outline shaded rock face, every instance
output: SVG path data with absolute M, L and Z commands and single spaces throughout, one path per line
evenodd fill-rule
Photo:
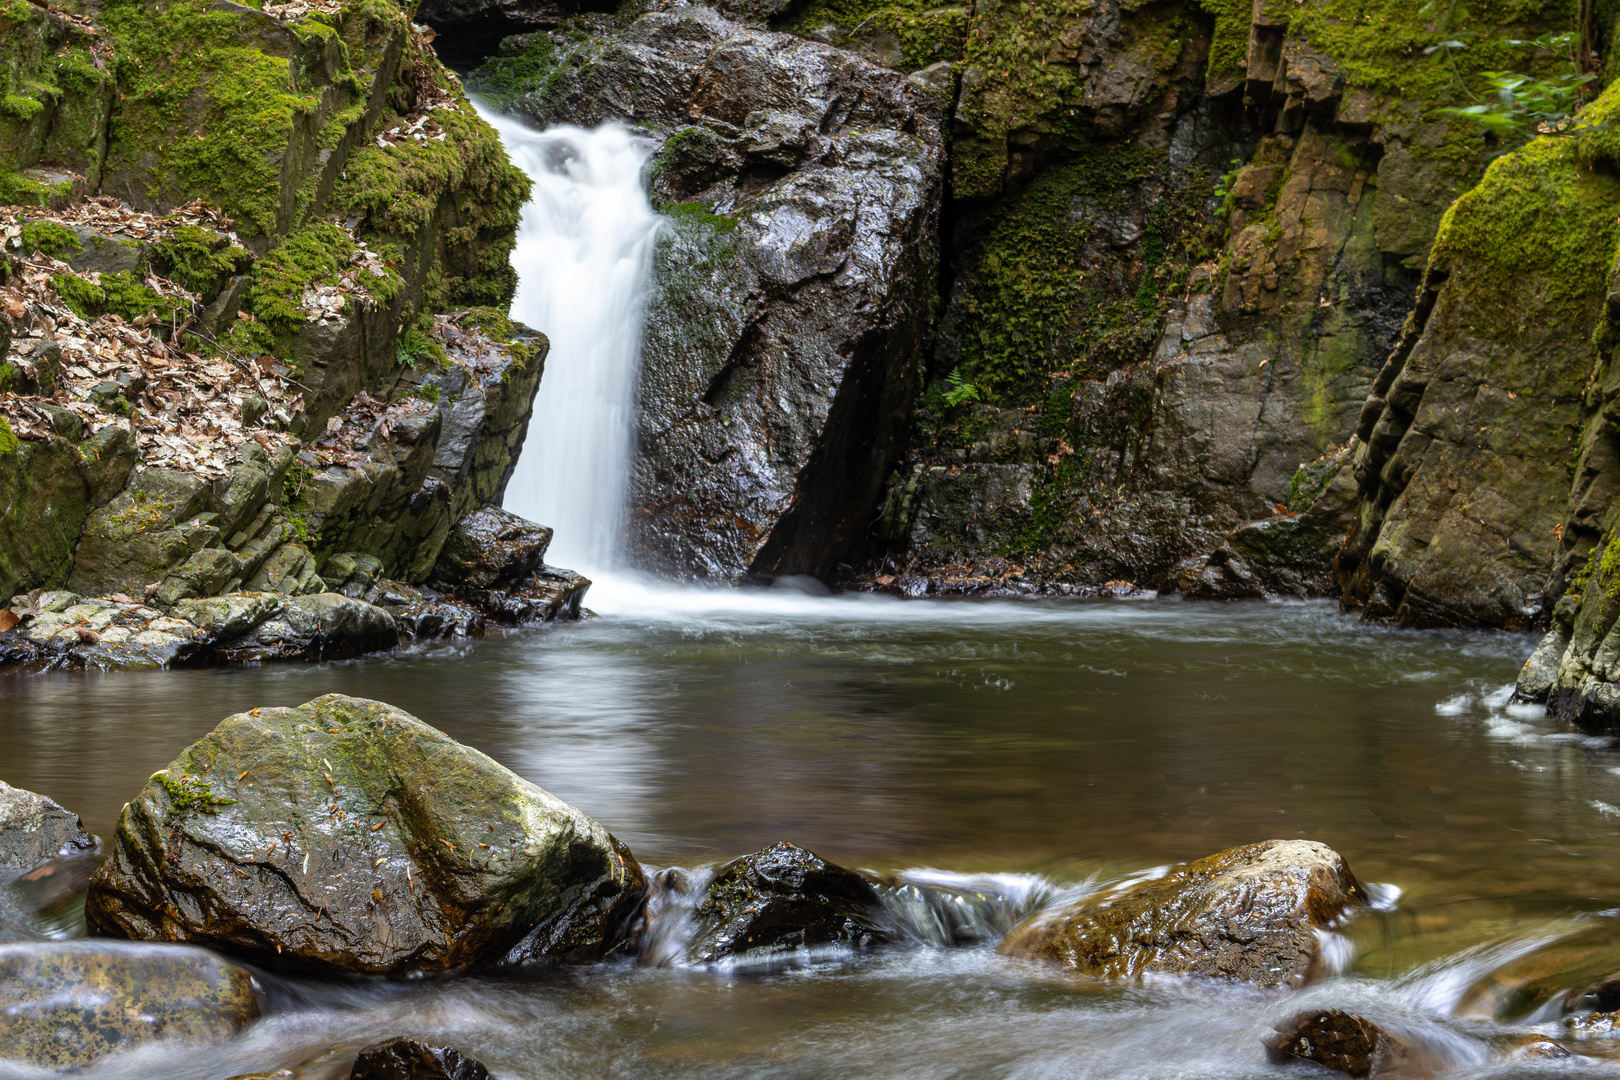
M 632 549 L 643 564 L 670 575 L 733 581 L 745 576 L 827 572 L 861 531 L 901 443 L 934 287 L 942 167 L 941 98 L 900 75 L 830 47 L 734 23 L 695 6 L 644 15 L 622 32 L 596 35 L 538 89 L 511 104 L 537 121 L 585 124 L 624 117 L 664 140 L 649 169 L 653 197 L 671 219 L 655 258 L 655 292 L 648 308 L 640 391 L 641 416 L 632 487 Z
M 368 1046 L 362 1049 L 350 1074 L 350 1080 L 488 1080 L 490 1073 L 481 1063 L 450 1047 L 436 1047 L 405 1038 L 397 1038 Z
M 86 1066 L 111 1053 L 166 1038 L 204 1044 L 225 1042 L 260 1014 L 262 1004 L 251 973 L 203 949 L 166 947 L 112 942 L 82 941 L 65 943 L 0 945 L 0 1056 L 47 1068 Z
M 55 859 L 90 854 L 97 849 L 97 840 L 85 832 L 79 817 L 45 796 L 11 786 L 0 780 L 0 880 L 19 877 Z
M 1193 975 L 1270 986 L 1298 986 L 1324 973 L 1318 932 L 1365 905 L 1365 894 L 1341 856 L 1321 843 L 1275 840 L 1231 849 L 1182 867 L 1161 878 L 1129 883 L 1035 915 L 1011 931 L 999 946 L 1005 955 L 1056 962 L 1082 974 L 1115 980 L 1153 974 Z
M 448 588 L 461 587 L 484 590 L 514 587 L 541 567 L 553 531 L 497 507 L 485 507 L 460 522 L 448 537 L 435 571 L 436 583 Z
M 701 965 L 735 957 L 761 958 L 820 945 L 841 945 L 861 949 L 887 937 L 878 920 L 880 900 L 876 887 L 864 877 L 786 842 L 734 861 L 721 869 L 709 884 L 695 911 L 696 930 L 687 948 L 687 961 Z
M 641 900 L 645 879 L 630 853 L 596 822 L 417 719 L 382 703 L 330 695 L 296 709 L 259 709 L 228 718 L 153 779 L 122 814 L 110 858 L 92 882 L 86 913 L 92 932 L 108 936 L 202 944 L 268 966 L 320 972 L 401 976 L 497 962 L 511 953 L 520 961 L 600 957 L 617 947 L 619 925 Z
M 1276 1059 L 1308 1061 L 1353 1077 L 1387 1075 L 1398 1070 L 1406 1062 L 1407 1050 L 1403 1043 L 1368 1020 L 1343 1010 L 1330 1009 L 1299 1014 L 1291 1019 L 1264 1044 Z

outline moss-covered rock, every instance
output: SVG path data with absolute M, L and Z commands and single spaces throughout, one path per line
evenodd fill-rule
M 82 941 L 0 945 L 0 1040 L 4 1040 L 6 1058 L 48 1069 L 88 1066 L 111 1054 L 162 1040 L 206 1045 L 226 1042 L 260 1014 L 263 1004 L 252 973 L 204 950 L 110 942 Z
M 109 861 L 92 882 L 86 913 L 93 931 L 102 935 L 205 944 L 269 967 L 400 976 L 499 962 L 510 953 L 523 960 L 596 958 L 618 947 L 620 924 L 639 904 L 645 881 L 631 854 L 596 822 L 419 720 L 380 702 L 330 695 L 294 709 L 261 708 L 229 717 L 157 775 L 124 810 Z

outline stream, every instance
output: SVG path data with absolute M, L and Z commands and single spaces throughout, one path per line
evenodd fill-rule
M 145 1050 L 90 1071 L 97 1076 L 231 1077 L 406 1032 L 454 1043 L 505 1077 L 1284 1076 L 1259 1046 L 1268 1028 L 1305 1002 L 1351 1006 L 1416 1038 L 1453 1075 L 1520 1075 L 1532 1065 L 1503 1062 L 1502 1045 L 1518 1033 L 1562 1030 L 1527 984 L 1551 975 L 1557 990 L 1620 966 L 1620 747 L 1566 733 L 1506 696 L 1529 640 L 1523 636 L 1372 629 L 1318 603 L 980 602 L 676 591 L 611 578 L 599 594 L 603 618 L 344 663 L 175 672 L 51 675 L 0 682 L 0 757 L 10 781 L 54 796 L 103 836 L 146 777 L 230 712 L 340 692 L 394 701 L 603 821 L 650 867 L 701 867 L 786 838 L 842 863 L 955 885 L 993 925 L 1054 896 L 1266 837 L 1309 837 L 1336 847 L 1383 902 L 1348 928 L 1341 973 L 1294 996 L 1165 980 L 1106 988 L 995 954 L 993 943 L 946 949 L 919 932 L 910 945 L 766 970 L 659 967 L 628 960 L 517 979 L 466 978 L 425 983 L 326 985 L 268 979 L 273 1014 L 226 1048 Z M 1579 1058 L 1563 1067 L 1588 1075 L 1603 1062 Z

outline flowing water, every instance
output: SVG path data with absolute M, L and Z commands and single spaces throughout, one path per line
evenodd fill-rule
M 784 839 L 901 881 L 887 916 L 905 943 L 858 956 L 827 952 L 774 968 L 680 966 L 681 895 L 659 895 L 665 930 L 641 958 L 509 978 L 469 977 L 400 984 L 295 982 L 264 975 L 270 1014 L 225 1048 L 151 1047 L 86 1071 L 92 1077 L 218 1078 L 288 1066 L 309 1077 L 343 1076 L 356 1047 L 402 1033 L 455 1044 L 507 1078 L 605 1078 L 1287 1077 L 1300 1071 L 1268 1062 L 1259 1040 L 1302 1004 L 1346 1005 L 1398 1031 L 1433 1072 L 1461 1076 L 1620 1074 L 1616 1043 L 1584 1039 L 1580 1059 L 1534 1063 L 1513 1058 L 1512 1042 L 1532 1032 L 1562 1034 L 1553 994 L 1620 970 L 1620 746 L 1571 734 L 1508 697 L 1511 680 L 1532 642 L 1523 636 L 1386 630 L 1360 625 L 1326 604 L 1262 603 L 927 601 L 667 589 L 613 572 L 623 517 L 642 301 L 656 224 L 637 183 L 645 149 L 623 130 L 532 132 L 499 120 L 509 147 L 537 182 L 516 257 L 524 282 L 515 313 L 553 339 L 537 413 L 508 505 L 559 530 L 550 561 L 594 571 L 596 619 L 341 663 L 170 672 L 49 675 L 0 681 L 0 779 L 56 797 L 104 837 L 145 779 L 229 713 L 339 692 L 393 701 L 603 821 L 650 867 L 680 867 L 696 882 L 720 861 Z M 996 954 L 998 934 L 1040 904 L 1232 846 L 1273 837 L 1310 837 L 1339 849 L 1379 904 L 1328 942 L 1337 973 L 1294 996 L 1170 980 L 1106 987 Z M 58 937 L 75 932 L 71 910 L 35 922 L 0 888 L 0 933 Z

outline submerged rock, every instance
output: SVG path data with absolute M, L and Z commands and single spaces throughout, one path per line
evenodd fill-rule
M 258 991 L 251 973 L 203 949 L 93 941 L 0 945 L 0 1056 L 48 1068 L 87 1065 L 109 1054 L 161 1039 L 211 1043 L 227 1041 L 262 1011 Z
M 1407 1058 L 1407 1049 L 1403 1043 L 1375 1024 L 1357 1015 L 1338 1009 L 1327 1009 L 1301 1013 L 1292 1018 L 1271 1038 L 1264 1041 L 1266 1046 L 1278 1059 L 1310 1061 L 1329 1069 L 1357 1077 L 1387 1074 L 1400 1068 Z
M 721 869 L 707 887 L 695 913 L 697 927 L 686 952 L 688 963 L 705 964 L 736 956 L 762 957 L 819 945 L 843 945 L 860 949 L 889 937 L 877 920 L 881 902 L 876 887 L 864 877 L 788 843 L 780 843 L 736 860 Z
M 361 1051 L 350 1074 L 350 1080 L 488 1080 L 490 1073 L 481 1063 L 451 1047 L 437 1047 L 406 1038 L 396 1038 L 368 1046 Z
M 1365 893 L 1340 855 L 1321 843 L 1297 840 L 1274 840 L 1232 848 L 1178 868 L 1163 877 L 1135 881 L 1038 913 L 1011 930 L 999 948 L 1006 955 L 1054 961 L 1087 975 L 1119 979 L 1155 973 L 1223 978 L 1266 986 L 1298 986 L 1323 973 L 1319 932 L 1366 903 Z
M 85 832 L 80 818 L 47 797 L 0 782 L 0 880 L 23 876 L 56 859 L 89 854 L 97 849 L 97 840 Z
M 109 861 L 93 880 L 86 910 L 92 932 L 108 936 L 202 944 L 269 966 L 323 972 L 402 976 L 496 962 L 597 958 L 617 948 L 619 927 L 642 900 L 645 878 L 629 851 L 596 822 L 484 756 L 402 711 L 380 702 L 329 694 L 297 708 L 259 709 L 229 717 L 159 773 L 123 811 Z

